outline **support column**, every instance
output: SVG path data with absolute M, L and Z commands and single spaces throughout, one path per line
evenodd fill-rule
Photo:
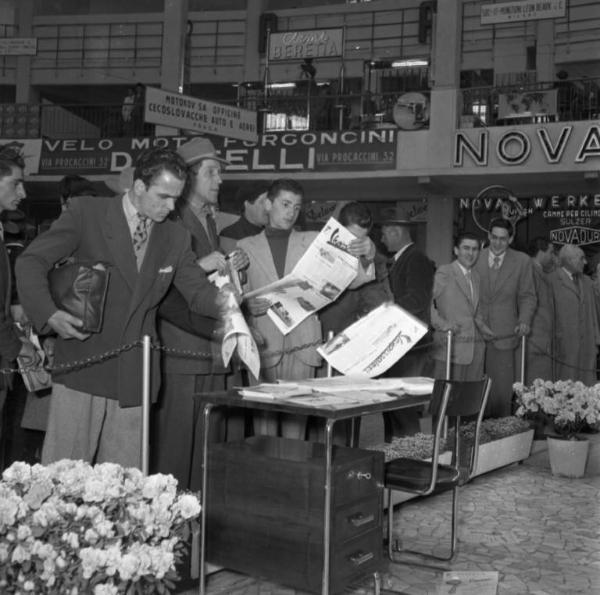
M 31 85 L 31 68 L 32 56 L 17 56 L 16 61 L 17 62 L 15 79 L 16 95 L 15 99 L 16 103 L 39 103 L 39 93 Z M 33 30 L 34 0 L 20 0 L 15 7 L 15 23 L 18 27 L 18 37 L 33 37 Z
M 250 81 L 259 81 L 263 79 L 263 74 L 261 71 L 261 57 L 258 51 L 259 38 L 261 34 L 260 27 L 260 17 L 264 10 L 264 0 L 247 0 L 246 15 L 246 37 L 245 50 L 244 73 L 245 80 Z
M 161 88 L 167 91 L 183 93 L 185 85 L 185 54 L 188 20 L 188 0 L 164 0 L 164 15 L 161 72 Z M 156 125 L 156 134 L 170 136 L 178 134 L 178 129 L 164 126 Z

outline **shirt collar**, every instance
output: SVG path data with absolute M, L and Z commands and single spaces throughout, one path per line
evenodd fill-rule
M 495 257 L 499 258 L 499 265 L 501 266 L 505 257 L 506 253 L 506 251 L 501 254 L 502 255 L 498 255 L 494 254 L 490 249 L 488 257 L 488 263 L 490 267 L 492 267 L 494 263 Z
M 458 260 L 456 262 L 462 272 L 465 276 L 470 272 L 470 269 L 465 268 Z
M 561 267 L 562 269 L 567 275 L 571 280 L 575 280 L 574 279 L 573 273 L 568 270 L 564 267 Z
M 397 261 L 400 257 L 406 250 L 409 246 L 410 246 L 415 242 L 410 242 L 404 246 L 394 254 L 394 261 Z

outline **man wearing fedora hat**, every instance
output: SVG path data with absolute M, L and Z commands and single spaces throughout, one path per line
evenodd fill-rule
M 404 218 L 393 220 L 386 220 L 382 225 L 382 242 L 393 255 L 390 263 L 388 280 L 395 302 L 400 306 L 429 326 L 430 322 L 430 313 L 435 267 L 431 260 L 417 248 L 412 239 L 410 230 L 415 222 Z M 386 375 L 392 377 L 404 377 L 421 376 L 429 372 L 430 359 L 426 346 L 431 340 L 428 332 L 414 347 L 389 369 Z M 396 436 L 411 434 L 419 431 L 420 427 L 417 412 L 411 409 L 401 413 L 393 412 L 384 415 L 386 431 L 386 439 Z
M 193 395 L 198 392 L 225 390 L 230 369 L 223 366 L 218 345 L 206 338 L 186 331 L 166 320 L 159 320 L 159 333 L 163 344 L 167 349 L 163 356 L 163 376 L 158 405 L 154 413 L 152 443 L 155 447 L 151 453 L 153 472 L 173 473 L 182 489 L 187 489 L 192 481 L 193 461 L 199 452 L 190 457 L 194 444 L 201 444 L 201 440 L 194 440 L 193 413 Z M 219 189 L 222 182 L 222 167 L 229 163 L 219 156 L 210 140 L 203 137 L 195 137 L 179 147 L 178 152 L 191 170 L 187 189 L 177 205 L 173 214 L 175 220 L 191 234 L 193 251 L 196 256 L 198 266 L 208 274 L 217 271 L 225 271 L 229 261 L 235 270 L 240 271 L 248 265 L 248 258 L 242 249 L 236 249 L 227 256 L 220 250 L 214 215 L 217 207 Z M 204 354 L 204 357 L 179 357 L 168 354 L 168 348 Z M 216 438 L 225 439 L 226 425 L 223 418 L 222 423 L 211 423 Z M 229 433 L 233 432 L 233 421 Z M 236 431 L 241 434 L 241 426 Z

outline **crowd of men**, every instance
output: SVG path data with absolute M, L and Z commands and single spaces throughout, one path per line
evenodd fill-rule
M 15 270 L 19 308 L 10 302 L 12 277 L 4 245 L 0 240 L 0 351 L 2 368 L 9 370 L 18 354 L 35 362 L 35 348 L 14 326 L 15 315 L 30 322 L 40 335 L 55 335 L 53 387 L 41 461 L 45 463 L 65 458 L 140 466 L 142 373 L 139 348 L 121 349 L 148 334 L 164 349 L 152 351 L 152 399 L 151 470 L 172 473 L 183 487 L 192 487 L 198 446 L 193 410 L 193 393 L 228 389 L 245 381 L 238 370 L 224 366 L 218 355 L 225 297 L 207 278 L 212 271 L 236 270 L 246 291 L 263 287 L 290 272 L 318 233 L 295 229 L 305 195 L 300 183 L 287 178 L 251 187 L 238 197 L 243 210 L 239 221 L 218 233 L 215 218 L 224 162 L 207 138 L 196 137 L 174 150 L 156 148 L 140 154 L 123 193 L 111 197 L 73 196 L 50 228 L 36 237 L 18 258 Z M 388 371 L 388 376 L 448 376 L 447 333 L 452 330 L 450 378 L 467 380 L 489 375 L 494 383 L 486 415 L 498 417 L 511 414 L 512 383 L 521 377 L 521 337 L 527 336 L 525 380 L 571 378 L 596 383 L 596 352 L 600 339 L 596 287 L 583 272 L 586 257 L 580 248 L 567 244 L 555 255 L 553 245 L 541 237 L 532 242 L 529 255 L 511 248 L 515 228 L 503 218 L 491 220 L 485 249 L 479 236 L 461 232 L 454 241 L 454 262 L 437 267 L 413 243 L 410 220 L 384 221 L 381 240 L 391 257 L 382 256 L 369 236 L 374 221 L 366 204 L 350 203 L 337 216 L 355 237 L 348 249 L 357 259 L 356 279 L 339 299 L 319 313 L 311 315 L 285 337 L 266 314 L 271 304 L 261 299 L 246 300 L 241 304 L 262 351 L 260 381 L 303 379 L 323 374 L 323 364 L 316 350 L 329 330 L 336 332 L 377 305 L 392 300 L 431 327 L 429 333 Z M 84 332 L 81 319 L 58 307 L 49 290 L 48 273 L 62 260 L 108 263 L 110 274 L 101 332 Z M 303 439 L 308 432 L 304 417 L 260 415 L 249 421 L 241 410 L 214 424 L 214 439 L 235 439 L 254 431 Z M 25 196 L 22 159 L 17 153 L 0 152 L 0 210 L 16 210 Z M 385 416 L 387 438 L 420 430 L 416 412 Z M 11 375 L 1 374 L 0 415 Z M 179 357 L 177 352 L 212 354 L 205 358 Z

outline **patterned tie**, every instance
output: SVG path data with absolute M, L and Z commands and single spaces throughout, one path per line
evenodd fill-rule
M 501 265 L 501 260 L 500 256 L 494 256 L 492 269 L 499 269 Z
M 138 219 L 137 224 L 132 237 L 134 251 L 137 258 L 142 253 L 148 238 L 148 231 L 151 220 L 138 212 L 137 215 Z

